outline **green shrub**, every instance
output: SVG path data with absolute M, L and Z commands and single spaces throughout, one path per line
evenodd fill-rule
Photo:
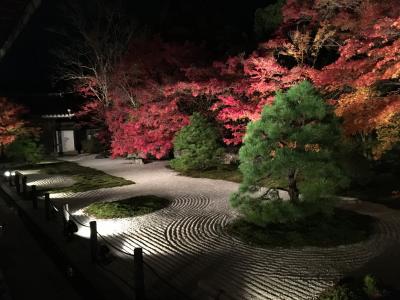
M 361 300 L 349 287 L 345 286 L 338 286 L 323 294 L 319 299 L 320 300 Z
M 100 153 L 104 151 L 104 146 L 94 137 L 90 138 L 92 139 L 84 140 L 82 143 L 82 148 L 84 152 L 94 154 Z
M 337 120 L 334 115 L 332 110 L 315 90 L 309 82 L 305 81 L 292 87 L 285 93 L 278 92 L 273 104 L 264 107 L 260 120 L 249 123 L 243 145 L 239 151 L 240 159 L 240 170 L 244 176 L 239 192 L 232 195 L 231 201 L 232 206 L 239 209 L 249 220 L 257 224 L 268 223 L 282 223 L 295 221 L 316 213 L 330 214 L 332 211 L 334 195 L 337 189 L 348 185 L 348 180 L 337 161 L 338 152 L 341 142 L 341 136 Z M 281 187 L 287 190 L 289 195 L 289 201 L 274 200 L 270 195 L 263 192 L 264 182 L 271 181 L 284 183 Z
M 286 1 L 283 0 L 279 0 L 275 3 L 267 6 L 263 8 L 258 8 L 255 13 L 254 24 L 254 30 L 256 35 L 259 40 L 264 40 L 272 33 L 276 30 L 281 23 L 283 19 L 282 12 L 282 7 Z
M 378 295 L 380 292 L 378 288 L 376 279 L 372 276 L 368 274 L 364 277 L 363 282 L 364 286 L 363 289 L 367 296 L 371 298 Z
M 376 279 L 372 275 L 367 275 L 362 278 L 361 277 L 353 278 L 346 278 L 340 283 L 334 287 L 329 289 L 320 295 L 319 300 L 358 300 L 377 299 L 381 299 L 382 294 L 380 289 L 378 288 Z
M 19 136 L 14 142 L 7 146 L 6 151 L 6 155 L 9 159 L 21 162 L 32 163 L 36 163 L 43 159 L 44 151 L 43 146 L 38 144 L 38 139 L 32 136 Z
M 179 171 L 196 170 L 203 170 L 217 166 L 219 163 L 223 150 L 218 143 L 218 134 L 215 128 L 210 125 L 204 117 L 197 113 L 194 113 L 190 119 L 190 125 L 186 126 L 179 131 L 174 140 L 174 150 L 179 156 L 174 158 L 170 163 L 171 167 Z

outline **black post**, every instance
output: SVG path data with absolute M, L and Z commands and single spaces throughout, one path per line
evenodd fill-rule
M 45 196 L 44 201 L 45 217 L 46 220 L 50 220 L 50 197 L 49 193 L 45 193 L 44 196 Z
M 33 209 L 37 209 L 38 207 L 37 190 L 36 185 L 32 185 L 31 188 L 31 194 L 30 196 L 32 201 L 32 205 Z
M 10 170 L 10 175 L 8 179 L 9 183 L 9 186 L 13 186 L 13 180 L 15 175 L 13 176 L 11 171 Z
M 18 184 L 17 183 L 17 181 L 18 171 L 15 171 L 14 174 L 14 185 Z
M 27 195 L 28 197 L 27 192 L 27 176 L 22 176 L 22 191 L 24 199 L 27 199 L 28 198 Z
M 134 281 L 135 299 L 138 300 L 144 300 L 145 298 L 144 274 L 143 265 L 143 255 L 142 248 L 135 248 L 134 251 Z
M 15 182 L 16 190 L 19 195 L 20 192 L 20 174 L 21 173 L 17 172 L 15 174 Z
M 58 148 L 58 154 L 59 156 L 63 156 L 63 152 L 62 137 L 61 132 L 62 134 L 60 127 L 59 130 L 56 131 Z
M 92 221 L 88 224 L 90 224 L 90 238 L 91 252 L 91 256 L 92 262 L 97 262 L 97 251 L 98 247 L 97 234 L 97 225 L 96 221 Z

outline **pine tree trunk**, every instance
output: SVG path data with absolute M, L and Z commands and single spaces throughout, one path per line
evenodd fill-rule
M 292 203 L 296 203 L 299 202 L 299 191 L 297 187 L 296 176 L 296 171 L 294 170 L 290 170 L 288 176 L 288 185 L 289 189 L 288 193 L 289 193 L 290 200 Z

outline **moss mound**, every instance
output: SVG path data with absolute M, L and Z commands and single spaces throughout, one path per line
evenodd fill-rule
M 98 202 L 90 204 L 84 211 L 88 214 L 97 218 L 102 219 L 121 218 L 138 216 L 143 215 L 165 208 L 169 204 L 169 200 L 152 195 L 147 195 L 145 196 L 140 196 L 122 200 L 110 202 Z

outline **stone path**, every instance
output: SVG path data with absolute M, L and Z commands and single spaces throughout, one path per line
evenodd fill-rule
M 151 214 L 139 217 L 114 220 L 97 220 L 99 233 L 118 248 L 128 253 L 133 253 L 134 247 L 143 247 L 145 256 L 145 261 L 172 285 L 193 299 L 218 299 L 277 299 L 313 299 L 323 290 L 344 274 L 360 267 L 400 239 L 400 213 L 375 204 L 346 204 L 347 208 L 356 210 L 379 218 L 376 233 L 366 242 L 332 248 L 276 249 L 265 249 L 249 246 L 231 237 L 224 232 L 225 225 L 238 215 L 229 206 L 228 199 L 230 194 L 239 187 L 236 183 L 218 180 L 191 178 L 181 176 L 166 167 L 166 162 L 158 162 L 142 165 L 133 165 L 122 159 L 94 159 L 94 155 L 64 158 L 71 161 L 135 181 L 135 185 L 77 193 L 68 193 L 52 194 L 52 200 L 59 204 L 68 202 L 75 216 L 79 221 L 87 224 L 91 219 L 82 213 L 82 208 L 95 201 L 111 201 L 139 195 L 152 194 L 172 199 L 172 203 L 169 207 Z M 109 267 L 117 269 L 119 274 L 129 281 L 131 276 L 131 263 L 127 263 L 128 257 L 121 254 L 121 259 L 112 263 Z M 157 299 L 157 280 L 147 280 L 150 296 Z M 81 227 L 78 234 L 88 237 L 89 233 L 86 227 Z M 173 298 L 178 299 L 182 294 L 178 294 Z

